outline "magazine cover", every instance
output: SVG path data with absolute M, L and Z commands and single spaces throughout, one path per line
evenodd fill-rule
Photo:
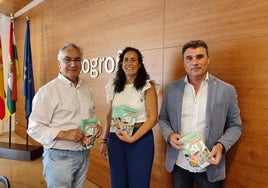
M 137 110 L 134 109 L 126 106 L 114 106 L 112 109 L 112 114 L 111 123 L 110 132 L 114 132 L 116 133 L 124 131 L 130 136 L 132 135 L 134 127 L 135 121 L 135 119 L 137 115 Z
M 96 136 L 95 136 L 97 132 L 98 126 L 98 120 L 95 118 L 91 118 L 93 119 L 86 119 L 82 120 L 81 125 L 81 131 L 83 131 L 85 135 L 84 136 L 81 143 L 82 145 L 82 150 L 90 149 L 96 145 Z
M 189 163 L 193 168 L 194 171 L 199 171 L 210 165 L 210 163 L 207 159 L 210 153 L 210 152 L 204 143 L 196 132 L 192 132 L 184 136 L 179 140 L 184 143 L 184 149 L 182 150 Z

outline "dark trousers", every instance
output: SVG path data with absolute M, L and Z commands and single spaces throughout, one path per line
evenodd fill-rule
M 130 143 L 122 142 L 114 133 L 110 133 L 108 142 L 109 158 L 110 171 L 112 188 L 149 188 L 150 186 L 151 171 L 153 162 L 154 150 L 154 144 L 153 133 L 154 132 L 150 131 L 141 138 L 134 143 Z
M 196 184 L 198 188 L 222 188 L 223 184 L 223 181 L 214 182 L 210 182 L 208 181 L 206 172 L 194 173 L 188 171 L 176 165 L 175 165 L 174 169 L 171 174 L 172 174 L 172 178 L 173 188 L 193 188 L 194 184 Z

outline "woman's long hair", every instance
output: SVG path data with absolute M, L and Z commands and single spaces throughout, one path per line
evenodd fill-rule
M 150 77 L 145 68 L 143 62 L 143 57 L 141 53 L 138 49 L 131 47 L 126 47 L 120 55 L 119 57 L 118 68 L 117 73 L 116 71 L 116 76 L 113 83 L 115 85 L 114 89 L 115 93 L 118 93 L 124 90 L 126 81 L 126 76 L 122 68 L 122 65 L 125 54 L 129 51 L 134 51 L 138 56 L 138 61 L 140 65 L 140 67 L 138 70 L 137 75 L 134 81 L 134 88 L 135 86 L 136 90 L 139 90 L 143 88 L 146 82 L 146 80 L 150 79 Z

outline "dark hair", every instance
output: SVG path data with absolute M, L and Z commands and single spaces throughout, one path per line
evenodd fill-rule
M 190 41 L 185 44 L 184 45 L 182 48 L 182 55 L 184 55 L 184 53 L 188 48 L 192 48 L 195 49 L 201 47 L 202 47 L 206 50 L 207 56 L 208 54 L 208 47 L 206 43 L 204 41 L 200 40 L 194 40 Z
M 131 47 L 126 47 L 120 55 L 119 58 L 118 66 L 115 79 L 114 80 L 113 84 L 115 85 L 114 90 L 115 93 L 118 93 L 124 90 L 126 81 L 126 76 L 122 68 L 122 64 L 125 54 L 130 51 L 134 51 L 138 56 L 138 61 L 140 65 L 140 67 L 137 73 L 137 75 L 134 81 L 134 87 L 138 90 L 142 89 L 144 86 L 146 82 L 150 77 L 145 68 L 143 62 L 143 57 L 141 53 L 138 49 Z

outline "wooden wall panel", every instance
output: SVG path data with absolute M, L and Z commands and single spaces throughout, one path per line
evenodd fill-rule
M 184 68 L 183 65 L 181 51 L 181 47 L 175 47 L 171 48 L 166 48 L 164 51 L 164 64 L 163 73 L 164 71 L 163 78 L 163 84 L 164 86 L 172 81 L 177 79 L 185 74 Z
M 128 46 L 139 48 L 144 56 L 144 63 L 152 78 L 162 85 L 158 96 L 160 108 L 165 86 L 172 81 L 184 75 L 181 52 L 182 45 L 189 40 L 196 39 L 203 39 L 208 43 L 211 62 L 209 69 L 210 73 L 235 86 L 239 96 L 239 103 L 244 129 L 243 135 L 239 141 L 227 154 L 227 177 L 224 187 L 267 187 L 266 177 L 268 166 L 264 161 L 268 158 L 267 147 L 268 138 L 266 134 L 268 128 L 266 115 L 268 103 L 268 90 L 266 73 L 268 68 L 267 63 L 268 45 L 268 2 L 255 0 L 249 1 L 230 0 L 224 1 L 213 1 L 147 0 L 138 3 L 134 0 L 126 1 L 118 0 L 92 1 L 58 0 L 45 0 L 37 6 L 15 20 L 15 30 L 18 50 L 22 71 L 23 49 L 25 30 L 25 16 L 31 16 L 31 34 L 35 84 L 36 90 L 58 74 L 57 60 L 56 58 L 59 47 L 66 42 L 74 42 L 82 46 L 84 50 L 84 57 L 90 59 L 98 57 L 116 57 L 118 50 Z M 155 139 L 155 153 L 151 187 L 171 187 L 170 175 L 165 168 L 165 160 L 166 144 L 157 125 L 153 130 Z M 96 104 L 96 113 L 103 124 L 107 110 L 104 86 L 112 75 L 103 71 L 98 78 L 91 78 L 89 74 L 80 74 L 84 79 L 91 84 Z M 109 170 L 107 162 L 103 161 L 99 151 L 100 147 L 100 140 L 98 140 L 97 147 L 91 150 L 90 166 L 88 178 L 104 188 L 109 187 Z M 20 92 L 17 104 L 16 119 L 18 123 L 16 127 L 16 133 L 25 138 L 26 121 L 24 117 L 24 98 Z M 22 81 L 20 79 L 18 91 L 21 91 Z
M 163 10 L 164 0 L 159 0 L 155 1 L 151 0 L 146 0 L 141 3 L 137 3 L 136 1 L 100 1 L 96 0 L 88 1 L 83 1 L 79 3 L 72 1 L 59 0 L 54 2 L 54 13 L 55 35 L 56 42 L 55 45 L 61 45 L 62 42 L 67 40 L 72 41 L 78 41 L 85 49 L 85 55 L 100 55 L 114 53 L 115 50 L 123 48 L 127 45 L 134 46 L 140 49 L 149 49 L 162 47 L 163 41 Z M 62 12 L 65 12 L 71 9 L 70 14 L 62 16 Z
M 256 1 L 258 0 L 244 1 L 235 0 L 215 1 L 192 0 L 184 1 L 172 0 L 170 1 L 165 1 L 165 42 L 165 47 L 181 45 L 187 41 L 201 38 L 209 42 L 212 41 L 220 41 L 255 37 L 267 35 L 267 23 L 268 17 L 267 13 L 268 1 Z

